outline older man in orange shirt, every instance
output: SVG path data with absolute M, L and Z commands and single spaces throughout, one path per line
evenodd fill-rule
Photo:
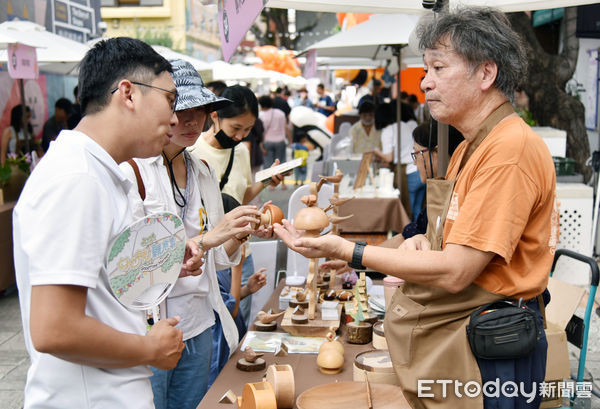
M 428 195 L 428 233 L 406 241 L 400 248 L 392 249 L 350 242 L 332 235 L 312 239 L 304 238 L 286 221 L 274 231 L 292 248 L 308 257 L 327 257 L 345 260 L 355 267 L 363 266 L 407 280 L 404 288 L 395 294 L 386 314 L 386 335 L 393 363 L 405 395 L 414 408 L 538 408 L 540 402 L 539 387 L 544 378 L 547 345 L 538 304 L 546 287 L 557 237 L 558 214 L 555 202 L 555 173 L 550 153 L 541 138 L 515 114 L 509 102 L 526 71 L 526 55 L 519 38 L 501 12 L 486 8 L 465 8 L 439 14 L 436 19 L 419 28 L 420 45 L 424 52 L 425 77 L 421 84 L 433 117 L 458 129 L 466 138 L 453 155 L 444 181 L 427 181 L 432 188 Z M 481 306 L 504 299 L 521 301 L 535 317 L 535 339 L 529 352 L 518 351 L 520 342 L 514 342 L 516 359 L 481 359 L 472 353 L 466 333 L 470 315 Z

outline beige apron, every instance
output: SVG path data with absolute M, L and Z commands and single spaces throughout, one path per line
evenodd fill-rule
M 394 295 L 385 317 L 385 335 L 394 367 L 405 396 L 414 409 L 450 408 L 455 409 L 483 408 L 483 397 L 479 394 L 472 398 L 464 394 L 464 384 L 471 381 L 482 384 L 480 372 L 467 340 L 466 329 L 471 312 L 480 306 L 506 297 L 487 291 L 473 284 L 456 294 L 434 287 L 407 282 Z M 427 237 L 432 245 L 432 250 L 441 250 L 444 225 L 455 182 L 439 178 L 427 180 L 427 214 L 428 218 Z M 467 149 L 461 161 L 460 170 L 473 152 L 493 127 L 504 118 L 514 112 L 509 102 L 505 103 L 494 111 L 484 122 L 477 136 Z M 459 396 L 455 393 L 456 381 L 462 382 L 463 387 L 458 388 Z M 452 384 L 435 383 L 452 379 Z M 421 393 L 419 398 L 419 379 L 421 383 Z

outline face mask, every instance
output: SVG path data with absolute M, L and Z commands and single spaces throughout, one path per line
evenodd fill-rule
M 361 123 L 366 126 L 369 126 L 373 124 L 374 123 L 374 119 L 366 120 L 362 120 L 361 118 Z
M 222 148 L 225 149 L 233 148 L 238 145 L 241 141 L 236 141 L 231 138 L 221 129 L 215 135 L 215 137 Z

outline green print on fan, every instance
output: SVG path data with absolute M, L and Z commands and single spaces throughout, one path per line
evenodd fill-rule
M 156 237 L 155 234 L 151 234 L 149 237 L 143 238 L 141 242 L 142 246 L 147 246 L 151 244 L 152 242 L 156 241 Z
M 169 213 L 161 213 L 148 216 L 137 221 L 127 228 L 113 241 L 107 260 L 107 269 L 110 285 L 114 295 L 123 305 L 136 309 L 149 309 L 159 304 L 168 295 L 179 275 L 184 258 L 186 237 L 181 219 L 176 215 Z
M 111 249 L 109 256 L 109 262 L 113 260 L 123 249 L 126 243 L 128 242 L 130 234 L 130 229 L 126 229 L 121 235 L 119 235 L 112 248 Z

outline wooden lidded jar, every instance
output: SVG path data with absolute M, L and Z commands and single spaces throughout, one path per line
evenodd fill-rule
M 394 385 L 399 385 L 398 379 L 394 370 L 392 362 L 388 350 L 371 350 L 359 353 L 354 359 L 353 372 L 353 380 L 359 382 L 365 382 L 365 373 L 366 373 L 370 382 L 378 383 L 382 383 Z
M 276 400 L 278 409 L 289 409 L 293 408 L 295 399 L 295 382 L 293 369 L 290 364 L 282 365 L 272 364 L 267 369 L 266 376 L 266 380 L 272 385 L 275 392 Z
M 244 385 L 241 402 L 240 409 L 277 409 L 276 397 L 273 388 L 269 382 L 258 382 L 256 383 L 248 383 Z

